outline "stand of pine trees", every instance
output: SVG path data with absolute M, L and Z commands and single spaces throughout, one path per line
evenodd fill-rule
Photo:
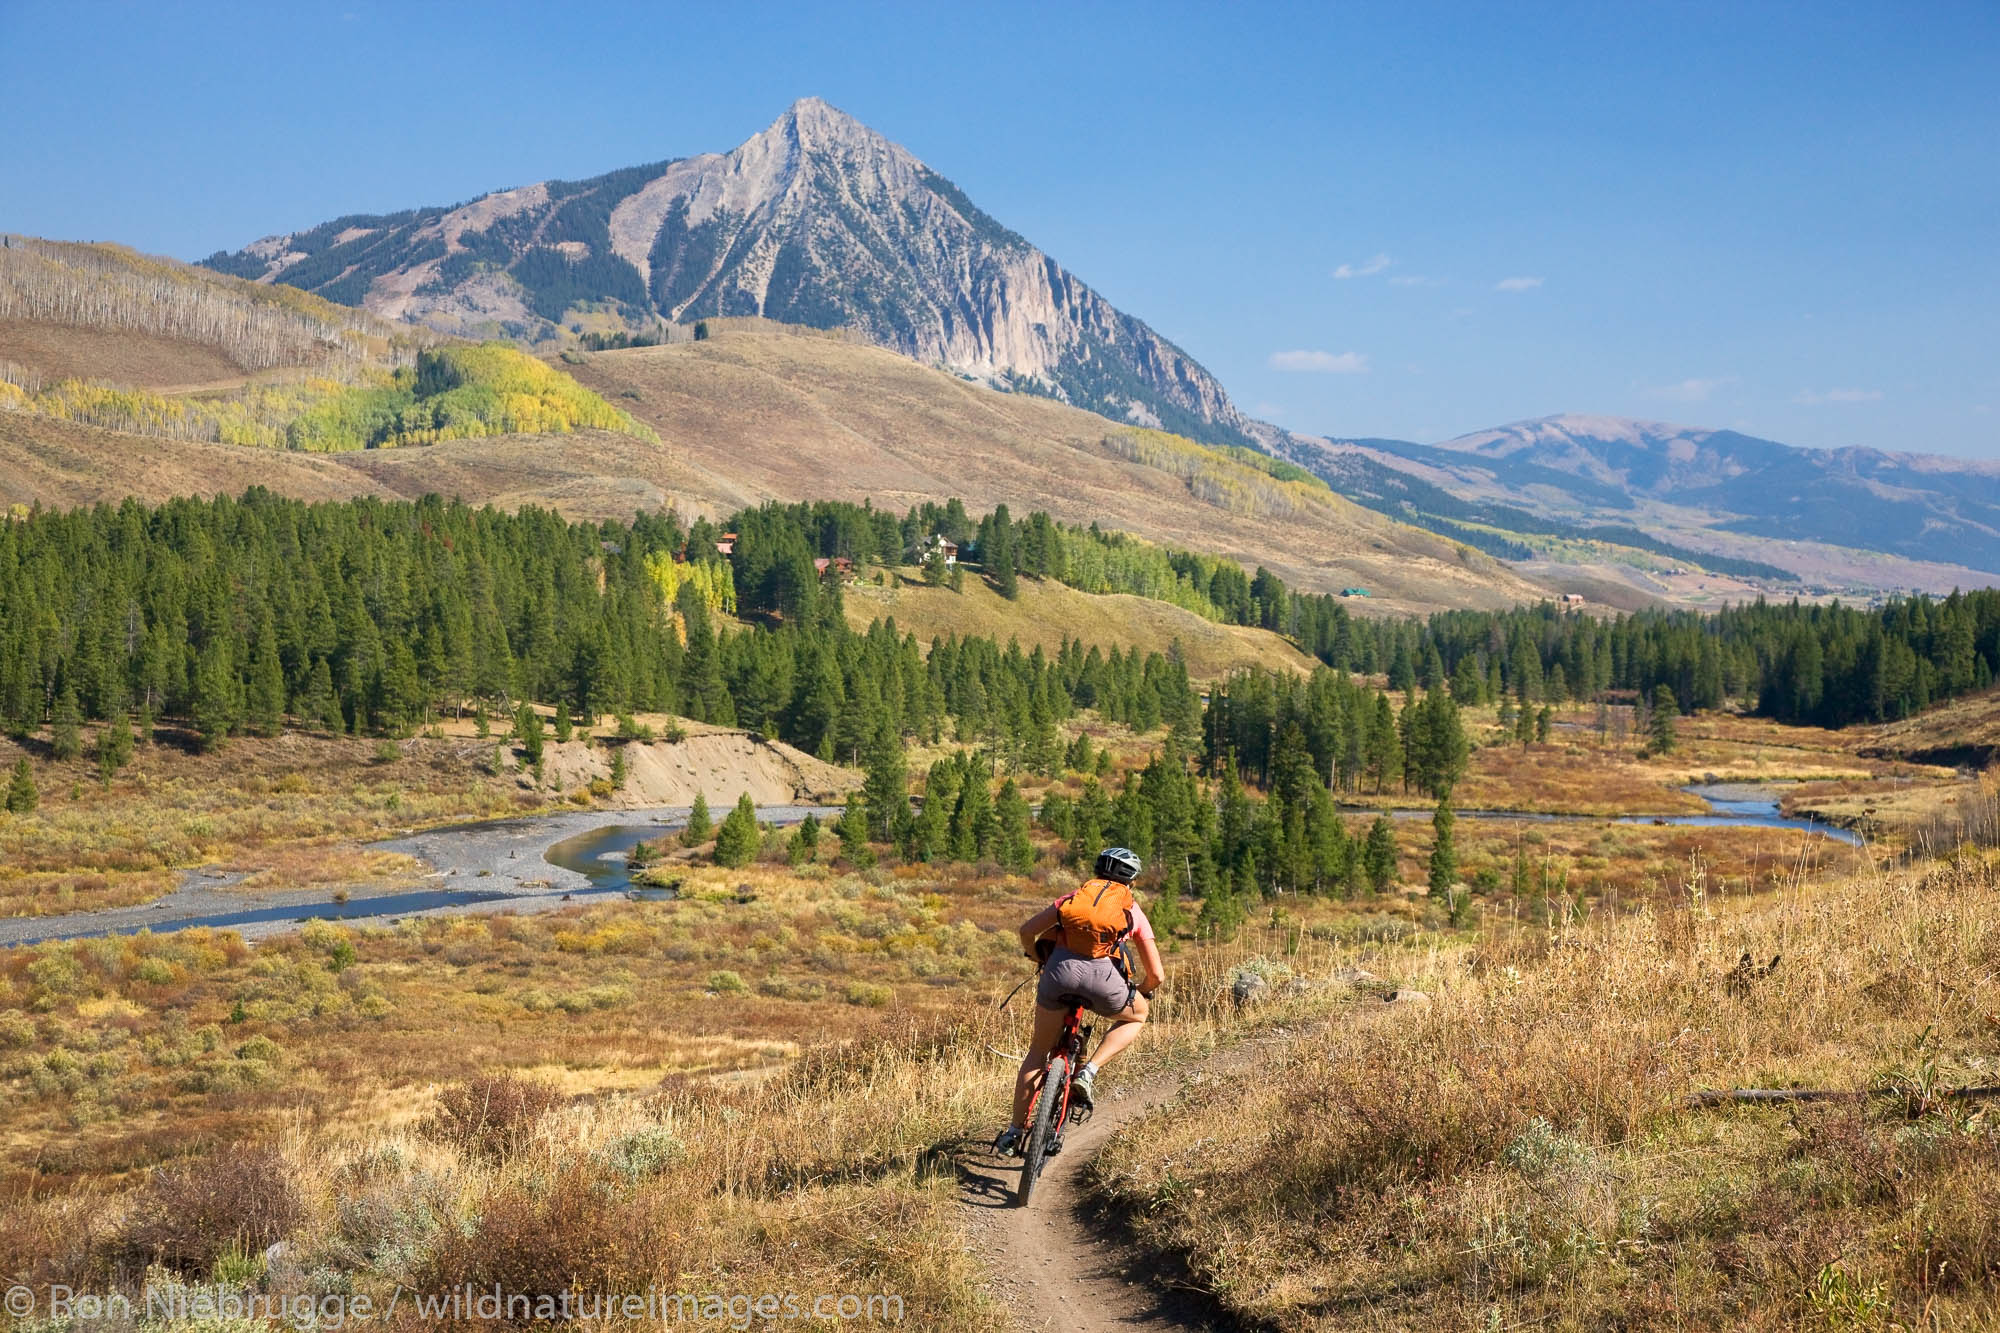
M 518 717 L 526 700 L 555 704 L 574 717 L 656 710 L 759 729 L 827 757 L 856 762 L 881 735 L 938 737 L 947 726 L 1028 768 L 1049 772 L 1060 757 L 1055 725 L 1081 706 L 1144 729 L 1169 721 L 1192 728 L 1200 705 L 1177 658 L 1066 646 L 1054 656 L 977 638 L 941 640 L 927 656 L 888 621 L 856 634 L 841 615 L 838 580 L 813 579 L 804 536 L 773 510 L 762 529 L 746 523 L 736 576 L 752 628 L 723 632 L 709 609 L 715 578 L 679 578 L 672 602 L 663 595 L 660 561 L 721 561 L 708 525 L 686 529 L 671 515 L 639 516 L 630 525 L 574 523 L 534 507 L 510 514 L 443 501 L 300 503 L 253 488 L 241 498 L 109 505 L 0 524 L 0 725 L 17 734 L 50 726 L 64 757 L 81 748 L 80 723 L 126 717 L 179 718 L 210 747 L 239 732 L 273 733 L 287 722 L 347 733 L 402 735 L 446 713 Z

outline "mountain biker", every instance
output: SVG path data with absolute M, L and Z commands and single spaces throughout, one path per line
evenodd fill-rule
M 1069 1008 L 1078 1004 L 1112 1021 L 1093 1058 L 1076 1073 L 1071 1083 L 1073 1101 L 1091 1107 L 1096 1073 L 1136 1040 L 1147 1019 L 1150 998 L 1165 977 L 1152 926 L 1128 887 L 1143 869 L 1139 857 L 1124 847 L 1104 848 L 1094 863 L 1095 877 L 1029 918 L 1018 930 L 1024 952 L 1031 958 L 1043 959 L 1037 990 L 1033 1035 L 1017 1075 L 1011 1124 L 996 1140 L 996 1152 L 1017 1154 L 1025 1137 L 1025 1125 L 1037 1078 L 1048 1055 L 1060 1039 Z M 1133 983 L 1119 952 L 1127 941 L 1134 947 L 1144 977 Z

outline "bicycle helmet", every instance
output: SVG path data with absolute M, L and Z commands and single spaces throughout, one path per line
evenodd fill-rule
M 1132 883 L 1142 871 L 1141 859 L 1130 850 L 1122 847 L 1110 847 L 1100 852 L 1095 863 L 1095 873 L 1097 877 L 1128 884 Z

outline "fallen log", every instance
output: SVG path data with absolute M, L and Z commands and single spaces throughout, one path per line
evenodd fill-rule
M 1753 1103 L 1859 1101 L 1872 1097 L 1909 1096 L 1911 1090 L 1890 1087 L 1868 1090 L 1791 1089 L 1706 1089 L 1691 1094 L 1687 1099 L 1688 1106 L 1705 1107 L 1736 1103 Z M 1942 1089 L 1923 1095 L 1926 1099 L 1979 1099 L 2000 1097 L 2000 1084 Z

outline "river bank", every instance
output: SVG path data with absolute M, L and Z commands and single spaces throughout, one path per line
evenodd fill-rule
M 549 910 L 579 897 L 621 893 L 628 881 L 612 840 L 553 862 L 550 851 L 605 830 L 626 830 L 624 846 L 686 826 L 688 806 L 634 810 L 569 812 L 440 827 L 371 844 L 371 849 L 410 855 L 433 867 L 422 888 L 369 886 L 259 891 L 235 889 L 247 875 L 201 868 L 184 871 L 178 888 L 148 905 L 0 921 L 0 946 L 203 927 L 234 930 L 250 940 L 283 933 L 311 919 L 384 921 L 410 916 L 479 912 Z M 769 824 L 794 824 L 811 814 L 838 816 L 829 806 L 789 805 L 758 806 L 758 819 Z

